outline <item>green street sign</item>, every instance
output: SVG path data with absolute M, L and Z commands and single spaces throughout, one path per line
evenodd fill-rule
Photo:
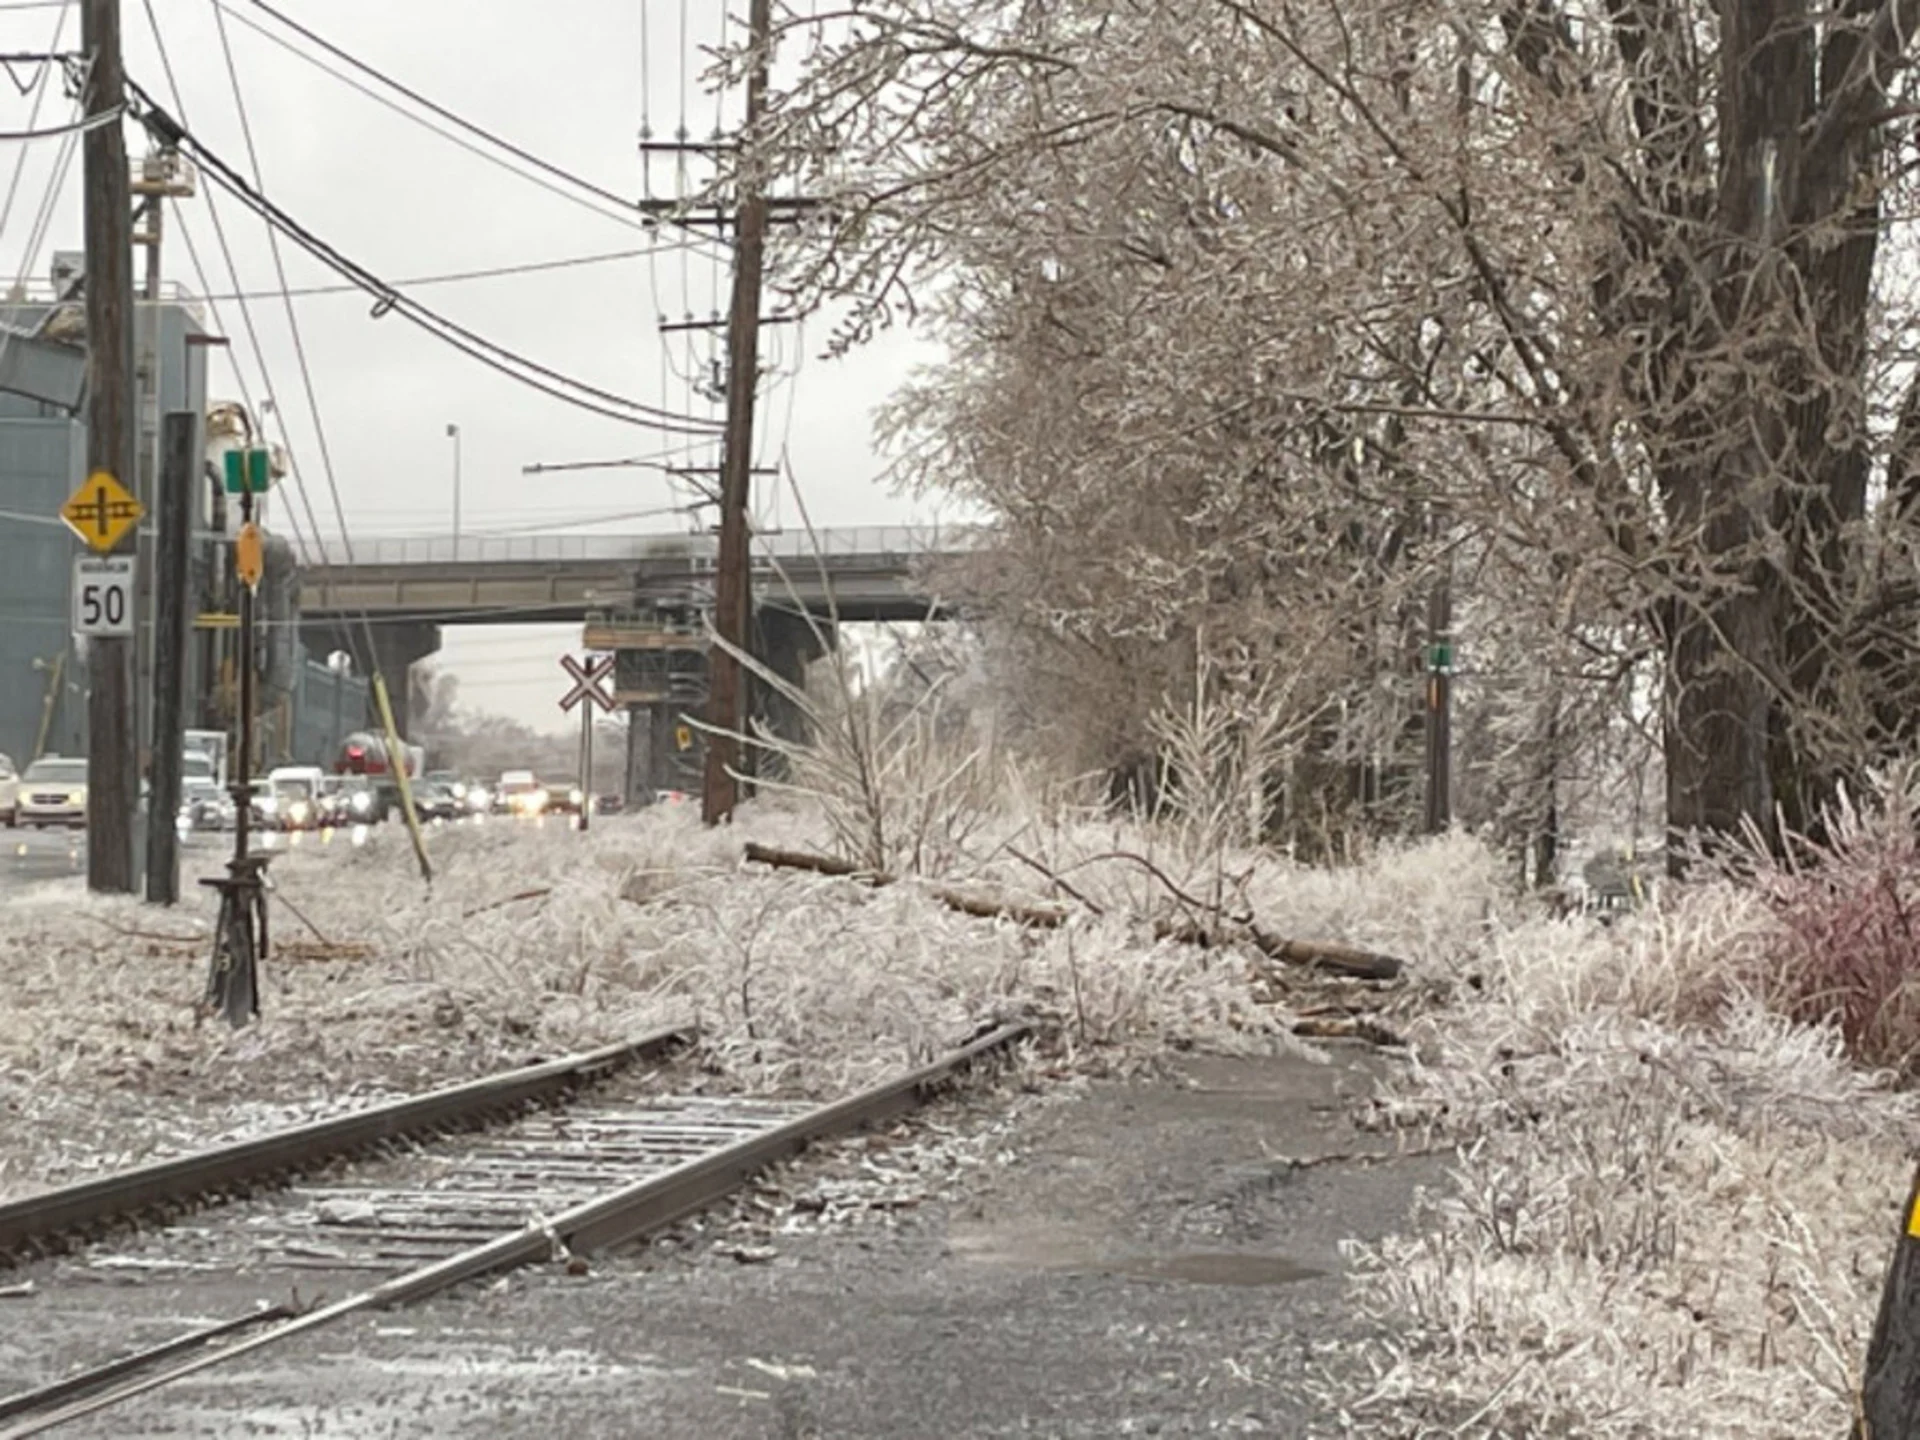
M 232 494 L 252 493 L 261 494 L 268 490 L 272 482 L 270 455 L 266 448 L 227 451 L 224 458 L 226 492 Z
M 1428 658 L 1429 670 L 1434 673 L 1443 673 L 1451 671 L 1453 664 L 1453 646 L 1449 643 L 1436 643 L 1428 647 Z

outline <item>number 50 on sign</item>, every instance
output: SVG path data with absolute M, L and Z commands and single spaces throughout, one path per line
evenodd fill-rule
M 130 556 L 81 556 L 76 558 L 72 586 L 72 630 L 84 636 L 124 636 L 133 634 L 134 559 Z

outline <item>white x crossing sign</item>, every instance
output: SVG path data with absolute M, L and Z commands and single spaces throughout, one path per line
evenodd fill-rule
M 616 703 L 602 687 L 601 682 L 611 676 L 614 668 L 614 656 L 588 657 L 584 662 L 571 655 L 563 655 L 560 659 L 561 666 L 575 683 L 561 699 L 560 704 L 563 711 L 570 711 L 583 700 L 589 700 L 605 711 L 611 711 Z

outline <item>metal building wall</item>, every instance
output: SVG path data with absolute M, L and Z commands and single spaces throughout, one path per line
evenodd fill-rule
M 33 414 L 39 407 L 18 401 L 0 410 L 0 749 L 22 765 L 38 753 L 84 753 L 85 740 L 84 677 L 69 630 L 69 586 L 73 557 L 82 547 L 56 516 L 59 508 L 83 478 L 84 429 L 71 419 Z
M 295 671 L 290 744 L 283 763 L 319 764 L 330 770 L 346 735 L 366 727 L 369 684 L 363 676 L 338 676 L 321 662 L 305 658 Z

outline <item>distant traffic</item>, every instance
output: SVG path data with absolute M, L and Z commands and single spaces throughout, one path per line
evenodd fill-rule
M 303 832 L 379 825 L 401 814 L 400 783 L 388 761 L 387 748 L 380 736 L 363 732 L 346 738 L 331 770 L 318 765 L 285 765 L 251 780 L 248 787 L 249 827 L 262 832 Z M 574 782 L 543 782 L 532 769 L 508 769 L 491 781 L 449 770 L 422 771 L 424 750 L 411 745 L 405 749 L 405 770 L 416 814 L 422 823 L 441 825 L 492 818 L 530 819 L 618 813 L 625 805 L 619 794 L 586 795 Z M 0 753 L 0 819 L 7 827 L 84 829 L 88 813 L 88 761 L 83 757 L 44 755 L 19 771 L 10 757 Z M 216 732 L 189 732 L 183 758 L 178 827 L 182 833 L 232 831 L 237 823 L 237 806 L 228 777 L 226 737 Z M 140 787 L 143 804 L 150 788 L 144 778 Z M 662 802 L 680 797 L 662 793 Z

